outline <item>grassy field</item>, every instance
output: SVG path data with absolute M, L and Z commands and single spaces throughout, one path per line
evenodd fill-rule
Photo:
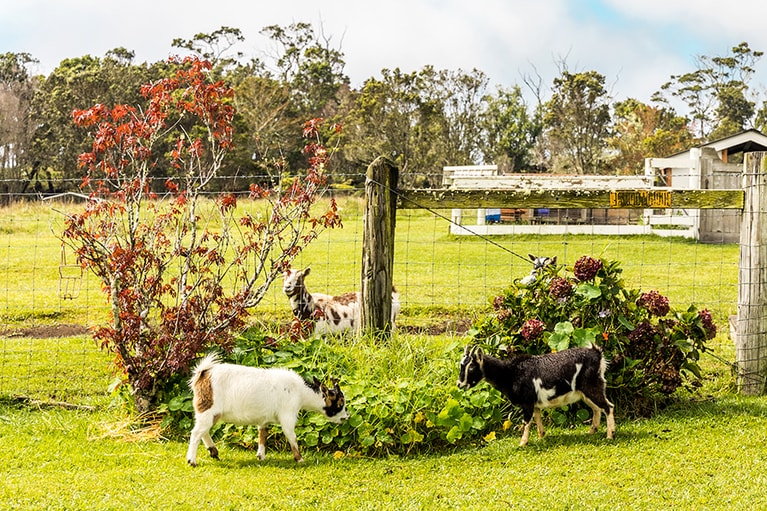
M 530 271 L 527 254 L 557 256 L 559 262 L 572 265 L 582 254 L 621 261 L 628 285 L 646 290 L 656 289 L 670 298 L 672 305 L 685 307 L 691 303 L 711 309 L 721 324 L 736 310 L 739 248 L 735 245 L 707 245 L 684 240 L 652 237 L 538 236 L 493 237 L 493 244 L 481 238 L 450 236 L 448 221 L 426 210 L 400 210 L 397 221 L 394 279 L 403 303 L 403 320 L 424 321 L 422 312 L 452 311 L 462 314 L 486 306 L 493 295 Z M 93 324 L 104 320 L 107 310 L 100 283 L 87 273 L 79 280 L 79 269 L 72 267 L 74 256 L 63 252 L 56 234 L 61 232 L 63 216 L 60 212 L 76 206 L 24 203 L 0 212 L 0 327 L 40 323 L 62 323 Z M 311 265 L 313 270 L 307 285 L 311 291 L 342 293 L 359 287 L 362 243 L 361 199 L 352 197 L 338 200 L 345 228 L 326 232 L 298 257 L 296 266 Z M 278 286 L 273 288 L 255 312 L 256 317 L 271 316 L 288 317 L 287 301 Z M 75 286 L 72 299 L 63 297 L 66 285 Z
M 587 435 L 587 428 L 564 429 L 550 426 L 544 439 L 533 438 L 526 448 L 518 448 L 519 430 L 498 431 L 496 439 L 471 447 L 437 454 L 370 459 L 320 453 L 304 447 L 305 464 L 297 465 L 288 451 L 268 445 L 266 461 L 258 462 L 254 451 L 220 444 L 221 461 L 212 460 L 201 450 L 198 468 L 192 469 L 185 464 L 186 439 L 164 440 L 156 427 L 137 428 L 121 408 L 109 405 L 109 396 L 99 387 L 111 378 L 95 352 L 82 388 L 94 410 L 68 409 L 47 404 L 19 403 L 9 398 L 0 399 L 0 436 L 4 441 L 0 456 L 0 501 L 2 509 L 90 510 L 303 509 L 332 510 L 512 510 L 625 509 L 636 510 L 767 509 L 767 472 L 767 397 L 740 397 L 726 390 L 727 373 L 708 361 L 706 387 L 695 399 L 686 398 L 654 418 L 619 422 L 615 441 L 605 440 L 603 427 L 597 435 Z M 84 339 L 73 338 L 58 340 L 79 350 Z
M 721 334 L 711 343 L 716 357 L 704 355 L 705 386 L 696 395 L 681 394 L 679 403 L 650 419 L 619 421 L 616 441 L 606 441 L 603 428 L 596 436 L 586 435 L 587 429 L 548 428 L 544 440 L 532 439 L 527 448 L 518 448 L 519 430 L 498 431 L 496 439 L 471 447 L 436 454 L 372 459 L 304 450 L 305 464 L 296 466 L 289 452 L 268 446 L 267 461 L 258 463 L 254 451 L 222 445 L 220 463 L 209 459 L 201 450 L 200 466 L 193 470 L 185 465 L 185 439 L 165 439 L 156 427 L 137 429 L 136 422 L 110 397 L 110 358 L 86 335 L 41 338 L 18 334 L 33 327 L 63 324 L 92 325 L 104 320 L 107 309 L 97 281 L 86 275 L 75 299 L 63 299 L 59 290 L 61 249 L 55 235 L 62 219 L 49 205 L 29 204 L 0 212 L 0 334 L 0 437 L 5 441 L 0 454 L 0 509 L 317 509 L 321 510 L 408 509 L 499 509 L 767 509 L 767 397 L 741 397 L 732 392 L 734 382 L 726 361 L 734 361 L 734 348 L 728 337 L 727 317 L 736 311 L 738 247 L 733 245 L 705 245 L 677 239 L 568 236 L 492 238 L 500 247 L 481 239 L 451 237 L 445 220 L 423 211 L 402 211 L 398 215 L 394 279 L 403 299 L 402 327 L 392 342 L 417 343 L 420 339 L 407 328 L 473 318 L 501 288 L 530 271 L 527 253 L 555 256 L 570 266 L 583 254 L 620 260 L 629 286 L 660 291 L 671 299 L 672 306 L 684 308 L 691 303 L 712 310 Z M 327 232 L 302 255 L 296 264 L 313 266 L 308 289 L 334 293 L 358 287 L 361 244 L 360 200 L 340 201 L 345 229 Z M 254 322 L 288 317 L 287 299 L 275 288 L 254 312 Z M 448 332 L 429 342 L 455 342 L 457 334 Z

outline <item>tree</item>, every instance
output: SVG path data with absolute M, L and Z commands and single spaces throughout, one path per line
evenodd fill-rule
M 37 182 L 39 166 L 30 161 L 28 153 L 32 137 L 32 124 L 30 120 L 31 105 L 37 85 L 37 80 L 30 76 L 26 66 L 37 61 L 26 53 L 10 53 L 0 54 L 0 175 L 4 182 L 3 187 L 5 192 L 22 191 L 32 182 Z
M 347 119 L 346 130 L 349 140 L 346 146 L 346 156 L 354 161 L 371 163 L 376 157 L 383 155 L 391 159 L 399 167 L 401 182 L 407 182 L 407 174 L 412 166 L 417 166 L 426 159 L 424 154 L 418 154 L 423 145 L 418 142 L 425 136 L 424 128 L 430 121 L 426 118 L 433 113 L 422 104 L 418 72 L 404 73 L 398 68 L 393 70 L 383 69 L 381 79 L 370 78 L 364 84 Z
M 244 53 L 235 50 L 233 55 L 229 54 L 238 44 L 244 42 L 244 37 L 239 29 L 223 26 L 211 34 L 199 33 L 190 40 L 176 38 L 171 42 L 173 47 L 187 50 L 202 60 L 211 62 L 215 76 L 221 77 L 226 70 L 237 66 Z
M 489 162 L 495 162 L 506 171 L 510 172 L 527 170 L 534 166 L 532 159 L 532 153 L 542 129 L 540 115 L 530 113 L 519 86 L 516 85 L 510 89 L 498 88 L 495 95 L 485 96 L 485 109 L 482 116 L 483 132 L 487 135 L 484 150 L 484 159 Z
M 89 145 L 86 131 L 74 125 L 71 120 L 71 111 L 85 104 L 137 104 L 140 98 L 139 86 L 151 78 L 160 76 L 167 72 L 164 66 L 136 66 L 132 64 L 133 53 L 121 48 L 108 52 L 103 59 L 87 55 L 82 57 L 63 60 L 53 72 L 41 82 L 31 105 L 31 122 L 35 125 L 34 137 L 30 149 L 30 158 L 41 163 L 50 176 L 50 188 L 63 189 L 70 183 L 75 183 L 81 176 L 78 170 L 77 159 L 79 154 L 87 150 Z
M 79 162 L 88 171 L 81 185 L 91 193 L 85 211 L 67 216 L 61 241 L 75 249 L 79 263 L 99 277 L 112 306 L 111 322 L 96 329 L 95 338 L 115 356 L 115 362 L 130 386 L 138 411 L 147 411 L 157 404 L 158 393 L 169 377 L 186 372 L 193 359 L 209 346 L 231 347 L 232 335 L 241 329 L 250 309 L 258 304 L 272 283 L 297 254 L 325 228 L 341 225 L 334 201 L 324 210 L 312 207 L 325 189 L 324 171 L 329 155 L 317 137 L 320 120 L 309 121 L 303 129 L 311 164 L 304 178 L 281 183 L 273 189 L 252 185 L 249 196 L 256 201 L 252 211 L 242 211 L 234 194 L 222 192 L 211 201 L 205 199 L 208 186 L 216 176 L 233 141 L 233 90 L 221 81 L 211 81 L 211 63 L 190 57 L 175 63 L 175 76 L 144 84 L 140 90 L 148 103 L 141 108 L 123 104 L 110 108 L 100 104 L 73 113 L 76 124 L 92 129 L 92 149 L 80 155 Z M 152 193 L 152 168 L 166 156 L 180 177 L 166 180 L 162 196 Z M 171 152 L 157 154 L 156 143 L 170 136 L 176 141 Z M 181 119 L 194 119 L 193 123 L 181 124 Z
M 483 140 L 481 123 L 488 80 L 484 73 L 476 69 L 470 72 L 445 70 L 436 71 L 430 66 L 425 66 L 419 74 L 419 82 L 422 86 L 421 101 L 435 112 L 434 142 L 438 167 L 454 164 L 469 164 L 480 163 L 482 159 Z
M 278 79 L 289 86 L 292 94 L 292 99 L 298 107 L 300 114 L 307 116 L 322 115 L 327 104 L 335 101 L 336 94 L 341 86 L 350 82 L 343 71 L 345 66 L 344 56 L 341 50 L 331 46 L 332 38 L 325 35 L 322 31 L 316 32 L 310 23 L 297 22 L 285 27 L 274 25 L 265 27 L 261 32 L 277 44 L 280 49 L 274 57 L 278 72 Z
M 545 105 L 544 126 L 554 158 L 554 165 L 556 170 L 579 174 L 590 173 L 597 173 L 604 157 L 605 140 L 609 133 L 610 120 L 609 99 L 605 86 L 605 77 L 595 71 L 580 73 L 571 73 L 565 69 L 558 78 L 554 79 L 552 97 Z
M 678 116 L 672 108 L 649 106 L 635 99 L 630 98 L 614 105 L 612 136 L 607 139 L 607 146 L 614 150 L 615 157 L 611 160 L 610 164 L 618 174 L 644 174 L 644 159 L 650 157 L 664 157 L 688 149 L 693 142 L 687 119 Z
M 722 57 L 697 56 L 697 69 L 692 72 L 671 76 L 671 80 L 663 85 L 655 97 L 655 100 L 668 101 L 662 94 L 666 92 L 681 99 L 690 109 L 692 120 L 696 123 L 695 134 L 702 141 L 724 137 L 741 130 L 751 122 L 754 116 L 756 103 L 751 96 L 748 83 L 755 70 L 753 66 L 762 56 L 764 52 L 752 50 L 745 41 L 731 49 L 731 55 Z
M 476 70 L 471 72 L 438 70 L 426 65 L 421 71 L 406 73 L 398 69 L 382 69 L 381 79 L 369 78 L 354 99 L 354 104 L 345 120 L 347 141 L 344 147 L 347 159 L 368 163 L 382 155 L 394 161 L 400 170 L 400 182 L 420 186 L 431 185 L 428 175 L 442 176 L 442 166 L 459 163 L 477 163 L 483 156 L 482 114 L 487 81 L 484 74 Z

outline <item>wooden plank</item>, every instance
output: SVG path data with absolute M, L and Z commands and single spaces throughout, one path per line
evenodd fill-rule
M 396 223 L 395 196 L 398 180 L 398 168 L 386 158 L 379 157 L 367 168 L 364 220 L 361 285 L 361 328 L 363 332 L 379 336 L 389 337 L 392 329 L 391 319 L 393 279 L 394 247 Z
M 665 190 L 661 189 L 641 190 L 599 190 L 577 189 L 521 190 L 463 190 L 441 189 L 412 189 L 398 191 L 397 208 L 402 209 L 502 208 L 575 208 L 634 209 L 648 207 L 664 207 L 698 209 L 742 209 L 744 204 L 744 190 Z M 656 192 L 670 193 L 670 206 L 643 205 L 636 201 L 615 201 L 616 195 Z
M 695 168 L 695 162 L 694 160 L 678 158 L 650 158 L 650 166 L 654 168 Z
M 767 232 L 767 153 L 762 152 L 746 153 L 744 178 L 745 204 L 741 221 L 740 236 L 740 251 L 736 348 L 737 367 L 739 371 L 738 385 L 741 392 L 750 395 L 761 395 L 767 392 L 767 313 L 767 240 L 765 236 Z

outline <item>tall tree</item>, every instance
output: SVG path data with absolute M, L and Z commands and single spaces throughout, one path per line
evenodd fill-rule
M 402 182 L 425 187 L 440 181 L 443 165 L 477 163 L 483 158 L 482 116 L 487 80 L 484 74 L 476 70 L 471 72 L 438 70 L 426 65 L 421 71 L 405 73 L 398 69 L 383 69 L 381 79 L 372 78 L 367 80 L 355 98 L 355 103 L 344 123 L 347 141 L 344 147 L 347 157 L 354 161 L 369 163 L 379 155 L 384 155 L 392 159 L 399 166 Z
M 10 53 L 0 54 L 0 175 L 3 191 L 21 192 L 32 183 L 37 183 L 39 166 L 30 161 L 28 155 L 33 125 L 30 118 L 31 103 L 37 86 L 37 80 L 29 74 L 27 66 L 37 61 L 27 53 Z
M 88 148 L 89 143 L 87 131 L 74 125 L 71 119 L 71 112 L 83 104 L 101 103 L 106 104 L 128 103 L 135 104 L 140 98 L 138 91 L 140 85 L 151 77 L 166 71 L 161 64 L 152 68 L 132 65 L 133 52 L 120 48 L 108 52 L 102 59 L 88 55 L 63 60 L 53 72 L 41 82 L 38 92 L 34 97 L 31 114 L 35 125 L 34 139 L 31 149 L 31 157 L 43 164 L 50 174 L 52 187 L 75 187 L 81 175 L 77 165 L 77 156 Z
M 608 138 L 607 143 L 615 155 L 609 163 L 617 174 L 642 174 L 644 170 L 644 159 L 650 157 L 663 157 L 688 149 L 693 142 L 687 119 L 678 116 L 672 108 L 651 106 L 632 98 L 614 104 L 612 136 Z
M 238 66 L 243 56 L 242 52 L 236 49 L 237 45 L 245 41 L 240 29 L 223 26 L 210 34 L 198 33 L 190 40 L 175 38 L 172 42 L 172 46 L 180 49 L 184 49 L 196 56 L 211 63 L 213 75 L 220 79 L 226 70 L 234 68 Z
M 516 172 L 530 170 L 534 165 L 532 161 L 532 152 L 542 128 L 542 120 L 538 111 L 531 113 L 523 96 L 520 86 L 516 85 L 510 89 L 499 87 L 494 95 L 488 95 L 485 99 L 485 109 L 482 116 L 483 131 L 486 137 L 484 148 L 484 159 L 489 162 L 495 162 L 506 172 Z
M 578 173 L 599 173 L 599 168 L 604 158 L 605 140 L 609 134 L 610 122 L 610 114 L 609 97 L 605 88 L 605 77 L 595 71 L 571 73 L 565 69 L 560 76 L 554 79 L 552 96 L 545 106 L 544 124 L 553 156 L 554 171 Z
M 405 73 L 397 68 L 393 70 L 383 69 L 381 79 L 369 78 L 364 84 L 346 121 L 346 129 L 349 139 L 345 149 L 347 157 L 362 164 L 368 164 L 381 155 L 387 156 L 399 166 L 401 178 L 405 178 L 411 166 L 418 166 L 425 156 L 417 154 L 421 147 L 418 142 L 423 135 L 423 125 L 428 122 L 423 117 L 429 113 L 422 105 L 417 72 Z
M 290 87 L 293 101 L 298 105 L 301 117 L 323 117 L 323 110 L 327 104 L 336 101 L 336 95 L 341 86 L 350 82 L 344 73 L 345 63 L 342 51 L 332 45 L 332 38 L 325 35 L 322 30 L 316 31 L 310 23 L 298 22 L 285 27 L 274 25 L 265 27 L 261 32 L 272 40 L 279 47 L 273 58 L 277 68 L 278 79 Z
M 467 72 L 460 70 L 436 70 L 430 66 L 425 66 L 418 75 L 421 86 L 421 100 L 424 105 L 429 105 L 435 114 L 434 119 L 438 124 L 434 126 L 435 130 L 434 134 L 435 144 L 440 151 L 436 156 L 438 165 L 481 163 L 483 152 L 481 122 L 488 81 L 487 75 L 477 69 Z
M 668 93 L 682 100 L 690 110 L 692 120 L 695 122 L 694 133 L 702 141 L 720 138 L 743 129 L 753 122 L 756 102 L 749 86 L 750 79 L 755 71 L 754 66 L 762 56 L 764 52 L 752 50 L 745 41 L 731 49 L 731 54 L 723 57 L 697 56 L 697 69 L 692 72 L 671 76 L 671 80 L 663 85 L 654 99 L 668 102 L 663 93 Z

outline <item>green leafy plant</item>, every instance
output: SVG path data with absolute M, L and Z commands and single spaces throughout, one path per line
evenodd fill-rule
M 509 425 L 505 420 L 508 406 L 503 397 L 488 388 L 472 393 L 463 392 L 455 386 L 455 365 L 462 349 L 462 343 L 456 341 L 429 348 L 410 369 L 399 372 L 396 367 L 385 367 L 383 361 L 400 360 L 401 346 L 396 345 L 396 338 L 387 346 L 372 341 L 368 344 L 361 340 L 354 343 L 341 342 L 335 338 L 324 339 L 314 337 L 298 343 L 290 339 L 290 332 L 276 338 L 256 328 L 251 328 L 238 338 L 233 349 L 226 357 L 228 362 L 263 367 L 286 367 L 294 370 L 307 379 L 340 376 L 350 418 L 342 424 L 331 423 L 319 414 L 302 414 L 295 429 L 300 445 L 325 451 L 368 456 L 434 452 L 495 438 L 496 431 L 508 429 Z M 167 401 L 159 408 L 165 417 L 163 425 L 185 438 L 192 426 L 191 395 L 188 390 L 173 386 L 167 394 Z M 219 439 L 249 448 L 257 446 L 258 435 L 256 427 L 238 427 L 228 424 L 217 424 L 211 432 Z M 286 449 L 284 440 L 275 427 L 269 440 Z M 371 360 L 382 361 L 372 365 Z
M 692 305 L 681 311 L 672 308 L 667 298 L 654 290 L 647 292 L 627 288 L 621 278 L 622 271 L 618 262 L 583 256 L 570 268 L 560 265 L 548 265 L 533 278 L 520 279 L 493 300 L 493 313 L 476 321 L 468 334 L 474 342 L 482 345 L 490 352 L 503 357 L 515 353 L 536 354 L 595 344 L 601 347 L 610 363 L 607 375 L 610 399 L 616 403 L 619 413 L 629 416 L 647 415 L 666 404 L 674 392 L 684 383 L 683 376 L 687 376 L 691 385 L 696 385 L 701 376 L 698 364 L 700 355 L 706 348 L 706 341 L 716 336 L 716 328 L 708 310 L 698 310 Z M 555 409 L 552 413 L 555 422 L 563 423 L 566 419 Z
M 189 57 L 181 61 L 172 60 L 176 75 L 145 85 L 140 89 L 148 104 L 142 108 L 121 104 L 110 109 L 101 104 L 72 113 L 76 124 L 94 131 L 92 150 L 81 155 L 79 162 L 86 171 L 81 187 L 91 193 L 84 210 L 67 216 L 61 239 L 74 250 L 79 264 L 99 278 L 112 307 L 110 322 L 95 329 L 94 337 L 115 356 L 115 364 L 130 387 L 136 409 L 141 412 L 153 410 L 160 401 L 159 394 L 178 374 L 186 374 L 197 354 L 212 346 L 232 347 L 233 332 L 240 332 L 251 309 L 261 302 L 271 284 L 300 252 L 325 229 L 342 225 L 334 200 L 324 212 L 312 207 L 328 187 L 325 170 L 330 154 L 320 140 L 321 118 L 306 122 L 303 132 L 309 169 L 289 183 L 268 189 L 252 184 L 249 197 L 266 201 L 265 211 L 246 212 L 239 208 L 234 193 L 219 193 L 212 202 L 205 198 L 212 180 L 219 174 L 224 158 L 233 146 L 234 119 L 233 90 L 222 81 L 213 80 L 210 62 Z M 159 184 L 153 180 L 155 168 L 163 162 L 178 173 Z M 169 155 L 157 149 L 165 139 L 174 141 Z

